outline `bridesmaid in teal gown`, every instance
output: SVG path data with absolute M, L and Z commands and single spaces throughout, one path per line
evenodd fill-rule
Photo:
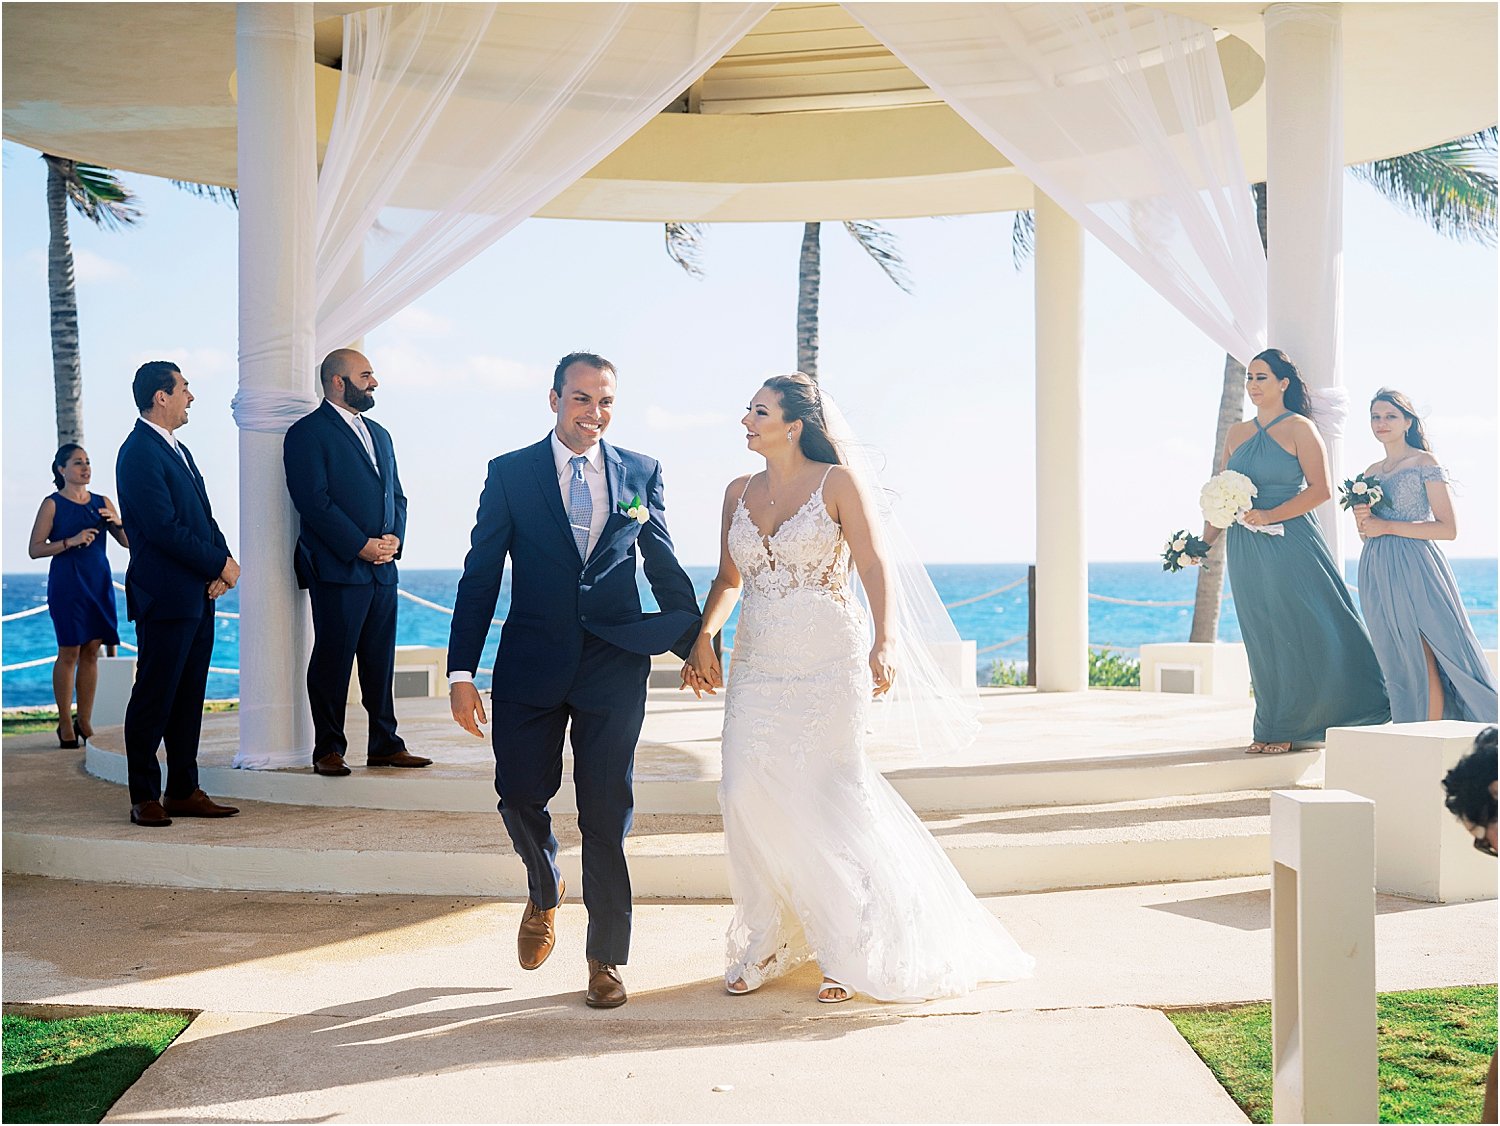
M 1253 526 L 1282 525 L 1285 534 L 1277 537 L 1236 524 L 1227 529 L 1228 575 L 1249 665 L 1256 704 L 1253 739 L 1247 753 L 1282 753 L 1296 746 L 1323 742 L 1327 727 L 1381 724 L 1391 719 L 1382 673 L 1368 634 L 1323 537 L 1314 510 L 1331 496 L 1326 449 L 1309 417 L 1307 388 L 1294 364 L 1277 348 L 1258 354 L 1247 368 L 1247 391 L 1257 415 L 1229 429 L 1224 467 L 1247 475 L 1259 489 L 1243 522 Z M 1213 543 L 1221 532 L 1207 525 L 1204 538 Z
M 1433 455 L 1420 420 L 1406 395 L 1382 388 L 1370 403 L 1371 430 L 1386 448 L 1386 457 L 1364 471 L 1380 479 L 1384 494 L 1378 505 L 1354 507 L 1363 545 L 1359 568 L 1360 599 L 1387 685 L 1395 722 L 1447 719 L 1494 723 L 1497 717 L 1497 684 L 1462 605 L 1457 582 L 1436 541 L 1456 538 L 1457 526 L 1446 473 Z

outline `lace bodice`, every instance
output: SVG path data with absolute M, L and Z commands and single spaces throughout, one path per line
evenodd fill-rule
M 1428 481 L 1448 481 L 1447 472 L 1440 466 L 1413 465 L 1400 468 L 1384 476 L 1378 475 L 1385 493 L 1380 503 L 1372 507 L 1372 514 L 1381 519 L 1403 522 L 1421 522 L 1433 519 L 1426 489 Z
M 845 603 L 849 598 L 849 548 L 841 530 L 826 510 L 822 482 L 806 502 L 771 535 L 763 538 L 749 515 L 742 492 L 732 517 L 728 534 L 729 552 L 742 576 L 746 596 L 783 597 L 795 591 L 818 591 Z

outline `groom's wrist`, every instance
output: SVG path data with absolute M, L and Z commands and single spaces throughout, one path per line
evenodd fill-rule
M 455 685 L 461 683 L 472 683 L 474 678 L 472 672 L 468 671 L 453 671 L 449 673 L 447 678 L 450 689 Z

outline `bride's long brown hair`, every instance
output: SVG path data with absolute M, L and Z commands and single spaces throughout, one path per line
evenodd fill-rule
M 801 371 L 793 374 L 773 377 L 764 382 L 763 387 L 777 393 L 785 422 L 799 421 L 803 424 L 799 446 L 802 452 L 809 460 L 830 464 L 844 464 L 828 434 L 821 396 L 816 381 Z

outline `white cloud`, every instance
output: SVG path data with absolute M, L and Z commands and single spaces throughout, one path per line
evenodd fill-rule
M 460 370 L 464 375 L 488 388 L 498 390 L 535 390 L 551 385 L 551 371 L 495 355 L 469 355 L 461 364 Z
M 673 412 L 656 405 L 652 405 L 646 409 L 645 421 L 648 428 L 661 431 L 678 431 L 708 429 L 722 432 L 725 425 L 724 415 L 720 412 Z
M 463 388 L 495 391 L 528 390 L 543 392 L 550 385 L 551 371 L 494 354 L 472 353 L 453 358 L 433 350 L 400 342 L 371 349 L 369 354 L 379 379 L 406 387 L 452 390 Z
M 126 363 L 131 374 L 143 363 L 153 360 L 167 360 L 177 364 L 190 384 L 197 384 L 212 383 L 221 385 L 226 379 L 236 385 L 238 381 L 238 364 L 236 355 L 228 350 L 206 347 L 185 349 L 167 342 L 167 345 L 143 347 L 135 351 Z

